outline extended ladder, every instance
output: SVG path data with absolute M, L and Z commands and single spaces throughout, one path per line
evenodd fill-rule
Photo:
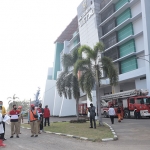
M 135 90 L 124 91 L 126 92 L 121 92 L 113 94 L 102 96 L 101 95 L 101 100 L 109 101 L 110 100 L 114 99 L 125 98 L 134 96 L 147 95 L 148 95 L 148 91 L 146 90 L 139 90 L 133 89 Z

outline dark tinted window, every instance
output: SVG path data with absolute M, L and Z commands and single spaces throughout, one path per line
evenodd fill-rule
M 104 35 L 114 28 L 115 28 L 116 24 L 115 22 L 115 18 L 114 18 L 111 20 L 102 27 L 102 29 L 103 35 Z
M 103 22 L 105 20 L 114 13 L 115 9 L 114 10 L 114 5 L 111 5 L 110 7 L 101 14 L 101 22 Z
M 112 46 L 117 43 L 117 36 L 115 31 L 114 33 L 113 33 L 103 40 L 105 48 L 106 49 Z
M 133 104 L 135 103 L 134 99 L 130 99 L 130 103 Z
M 100 7 L 101 9 L 105 7 L 111 0 L 104 0 L 100 3 Z

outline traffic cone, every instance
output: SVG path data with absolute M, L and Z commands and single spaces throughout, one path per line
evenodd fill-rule
M 3 142 L 3 140 L 0 140 L 0 147 L 5 147 L 6 146 Z

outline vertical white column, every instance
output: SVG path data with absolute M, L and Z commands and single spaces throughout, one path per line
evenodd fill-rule
M 145 60 L 146 74 L 146 80 L 147 88 L 150 92 L 150 63 L 148 62 L 147 61 L 149 61 L 150 61 L 150 54 L 149 56 L 150 52 L 150 19 L 149 14 L 150 4 L 150 0 L 141 0 L 142 15 L 143 27 L 144 42 L 144 46 L 145 54 L 146 55 L 148 56 L 145 56 L 146 62 Z

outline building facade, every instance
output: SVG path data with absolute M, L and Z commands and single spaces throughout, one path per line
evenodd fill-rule
M 101 41 L 105 44 L 105 49 L 102 55 L 109 57 L 112 59 L 115 66 L 118 71 L 119 77 L 119 81 L 118 85 L 114 88 L 114 92 L 120 92 L 133 89 L 148 89 L 150 92 L 150 27 L 150 17 L 147 16 L 150 14 L 150 0 L 83 0 L 77 9 L 77 15 L 62 33 L 55 42 L 56 46 L 55 60 L 54 65 L 53 76 L 53 80 L 56 80 L 58 73 L 63 70 L 61 63 L 61 56 L 65 53 L 72 53 L 73 49 L 81 45 L 86 44 L 92 48 L 97 42 Z M 103 78 L 104 78 L 101 82 L 101 95 L 112 94 L 112 88 L 109 84 L 109 81 L 103 72 Z M 89 106 L 89 102 L 84 94 L 83 94 L 81 98 L 81 102 L 86 101 L 86 99 Z M 94 102 L 96 106 L 95 92 L 94 90 L 92 94 Z M 55 101 L 57 101 L 58 94 L 55 92 Z M 63 106 L 61 104 L 61 109 Z

